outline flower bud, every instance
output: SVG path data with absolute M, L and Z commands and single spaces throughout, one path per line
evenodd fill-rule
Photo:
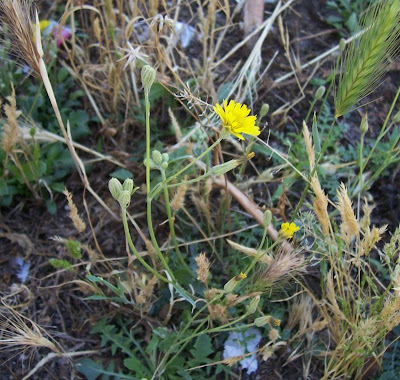
M 260 113 L 260 119 L 261 119 L 267 115 L 269 110 L 269 104 L 264 103 L 261 108 Z
M 211 167 L 210 173 L 211 175 L 215 175 L 217 176 L 222 175 L 232 170 L 238 166 L 240 165 L 240 160 L 235 159 L 216 166 L 215 165 L 212 169 Z
M 260 301 L 260 297 L 259 295 L 255 297 L 250 301 L 250 302 L 247 308 L 248 315 L 249 314 L 254 314 L 257 309 L 258 305 Z
M 363 135 L 364 134 L 368 132 L 368 117 L 366 112 L 365 114 L 363 114 L 360 126 L 360 131 Z
M 224 291 L 227 293 L 229 293 L 233 291 L 238 281 L 236 281 L 235 277 L 230 280 L 224 285 Z
M 163 162 L 167 162 L 169 161 L 169 157 L 168 153 L 164 153 L 163 152 L 162 157 Z
M 346 42 L 344 38 L 342 38 L 339 43 L 339 52 L 341 55 L 344 51 L 346 46 Z
M 154 161 L 150 158 L 149 163 L 150 170 L 151 169 L 156 169 L 157 167 L 157 166 Z M 147 167 L 147 161 L 145 158 L 143 162 L 146 167 Z
M 315 99 L 319 100 L 320 99 L 324 96 L 326 90 L 325 86 L 320 86 L 315 93 Z
M 161 153 L 157 150 L 153 150 L 152 153 L 152 158 L 154 162 L 156 165 L 160 165 L 163 161 Z
M 270 322 L 270 316 L 263 316 L 255 319 L 254 323 L 257 327 L 261 327 L 265 325 Z
M 264 220 L 263 218 L 265 228 L 266 228 L 271 224 L 272 220 L 272 214 L 270 210 L 266 210 L 264 213 Z
M 129 206 L 131 198 L 131 195 L 129 191 L 123 190 L 120 195 L 118 199 L 118 201 L 122 209 L 126 209 Z
M 111 194 L 114 199 L 118 200 L 119 197 L 123 189 L 122 190 L 122 186 L 120 182 L 117 178 L 111 178 L 108 185 L 109 186 L 109 190 Z
M 132 196 L 134 185 L 134 184 L 133 180 L 128 178 L 128 179 L 125 180 L 122 186 L 122 189 L 128 191 Z
M 141 73 L 142 84 L 145 90 L 145 91 L 149 92 L 151 87 L 153 84 L 156 77 L 156 70 L 150 66 L 148 65 L 146 65 L 142 68 Z
M 165 161 L 161 163 L 161 165 L 162 169 L 166 170 L 168 166 L 168 162 L 165 162 Z

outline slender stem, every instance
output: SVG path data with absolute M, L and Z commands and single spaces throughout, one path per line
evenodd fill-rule
M 398 98 L 400 95 L 400 86 L 399 86 L 390 108 L 383 125 L 379 134 L 377 138 L 366 159 L 364 161 L 363 159 L 362 171 L 364 171 L 372 156 L 375 151 L 376 148 L 381 139 L 385 136 L 390 129 L 390 125 L 389 128 L 386 128 Z M 351 188 L 351 192 L 353 192 L 357 185 L 356 181 Z
M 307 114 L 305 119 L 305 123 L 308 123 L 308 121 L 312 111 L 313 110 L 316 103 L 317 99 L 314 98 L 311 103 Z
M 150 163 L 150 138 L 151 134 L 150 129 L 150 112 L 149 91 L 147 88 L 145 91 L 145 111 L 146 117 L 145 121 L 146 125 L 146 176 L 147 202 L 147 220 L 150 238 L 155 249 L 164 268 L 172 279 L 173 283 L 176 283 L 175 277 L 159 247 L 154 231 L 152 220 L 151 201 L 150 195 L 151 193 Z
M 127 237 L 128 244 L 131 250 L 136 257 L 143 266 L 159 279 L 165 282 L 170 283 L 172 282 L 168 280 L 168 279 L 160 274 L 155 270 L 141 257 L 133 243 L 130 233 L 126 215 L 126 209 L 122 209 L 122 218 L 126 239 Z
M 163 182 L 163 186 L 165 201 L 166 208 L 168 219 L 171 235 L 178 258 L 181 263 L 190 275 L 195 278 L 194 274 L 192 272 L 184 260 L 178 245 L 174 224 L 174 219 L 173 221 L 169 197 L 168 186 L 166 183 L 166 177 L 165 170 L 161 170 L 161 173 Z
M 245 329 L 254 325 L 253 323 L 246 325 L 229 327 L 236 324 L 248 316 L 249 314 L 246 312 L 245 314 L 238 318 L 224 325 L 213 328 L 196 333 L 194 333 L 188 337 L 183 339 L 182 340 L 177 342 L 176 345 L 179 345 L 188 341 L 198 336 L 208 333 L 214 333 L 218 332 L 234 330 Z
M 202 153 L 187 165 L 182 169 L 176 173 L 174 174 L 166 180 L 166 183 L 169 183 L 170 181 L 178 176 L 187 170 L 191 167 L 198 161 L 200 160 L 207 154 L 222 141 L 223 137 L 219 137 L 215 142 Z

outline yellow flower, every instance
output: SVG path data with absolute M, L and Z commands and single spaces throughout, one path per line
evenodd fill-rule
M 283 238 L 288 239 L 292 238 L 295 232 L 299 230 L 299 227 L 295 225 L 297 224 L 291 223 L 283 223 L 279 232 L 279 233 Z
M 248 277 L 247 276 L 245 273 L 241 272 L 238 276 L 235 277 L 235 280 L 238 281 L 242 280 Z
M 255 124 L 256 116 L 248 116 L 251 110 L 245 105 L 240 103 L 236 103 L 231 99 L 229 103 L 224 99 L 223 104 L 224 108 L 222 108 L 220 104 L 216 104 L 213 108 L 218 115 L 221 119 L 224 127 L 231 133 L 241 140 L 245 140 L 241 133 L 243 133 L 254 136 L 258 136 L 260 132 L 259 128 Z

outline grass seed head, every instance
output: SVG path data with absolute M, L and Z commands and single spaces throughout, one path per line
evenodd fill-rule
M 79 233 L 82 233 L 86 228 L 86 224 L 81 218 L 78 213 L 78 212 L 77 208 L 73 200 L 72 195 L 65 187 L 64 194 L 65 195 L 70 209 L 69 216 L 72 221 L 74 226 Z
M 346 187 L 342 182 L 337 193 L 338 195 L 338 202 L 337 206 L 340 212 L 342 221 L 341 228 L 342 236 L 345 242 L 349 244 L 352 238 L 359 236 L 359 226 L 352 207 L 352 202 L 348 196 Z
M 354 39 L 348 48 L 345 54 L 342 71 L 339 82 L 335 102 L 335 119 L 349 112 L 354 105 L 368 95 L 378 87 L 392 60 L 398 56 L 399 48 L 400 26 L 399 22 L 400 10 L 400 0 L 379 0 L 370 7 L 361 21 L 360 26 L 364 33 L 359 37 Z
M 206 253 L 199 253 L 201 254 L 194 258 L 198 266 L 197 273 L 197 279 L 204 283 L 206 285 L 207 285 L 209 273 L 210 263 L 205 254 Z

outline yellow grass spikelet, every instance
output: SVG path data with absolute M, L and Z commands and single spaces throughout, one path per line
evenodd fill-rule
M 350 244 L 351 238 L 359 236 L 359 226 L 352 208 L 352 202 L 348 196 L 346 187 L 342 182 L 337 193 L 338 197 L 338 202 L 337 206 L 340 212 L 342 221 L 341 228 L 342 237 L 347 244 Z
M 331 225 L 327 209 L 328 205 L 328 197 L 322 189 L 319 181 L 317 176 L 315 174 L 311 180 L 311 187 L 314 192 L 315 196 L 313 203 L 314 211 L 321 225 L 324 236 L 328 236 L 331 228 Z
M 305 121 L 303 121 L 303 137 L 305 142 L 306 148 L 307 153 L 310 165 L 310 172 L 314 171 L 315 165 L 315 154 L 311 136 Z
M 86 228 L 86 224 L 81 218 L 78 213 L 77 207 L 76 206 L 73 200 L 71 193 L 65 188 L 64 192 L 63 192 L 66 197 L 68 204 L 68 205 L 70 209 L 69 216 L 72 221 L 74 226 L 79 233 L 83 232 Z

